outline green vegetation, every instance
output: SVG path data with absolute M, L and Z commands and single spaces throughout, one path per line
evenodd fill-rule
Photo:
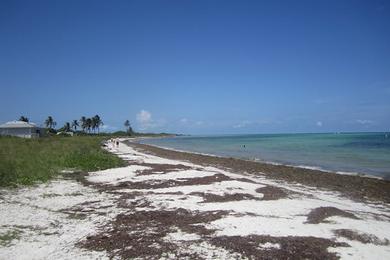
M 45 124 L 48 129 L 53 129 L 56 125 L 57 124 L 54 120 L 52 116 L 47 116 L 49 117 L 45 120 Z
M 63 136 L 67 136 L 67 133 L 60 134 L 62 132 L 72 132 L 78 136 L 88 136 L 92 135 L 95 136 L 118 137 L 160 137 L 177 136 L 176 134 L 162 133 L 139 133 L 134 131 L 129 120 L 125 120 L 124 125 L 126 131 L 106 132 L 100 132 L 100 127 L 104 124 L 102 120 L 98 114 L 90 118 L 83 116 L 78 120 L 73 120 L 70 122 L 65 122 L 64 126 L 58 129 L 54 129 L 57 124 L 52 116 L 48 116 L 44 123 L 46 127 L 46 131 L 49 136 L 57 135 L 57 133 Z M 19 120 L 23 119 L 28 120 L 28 118 L 22 115 Z M 81 130 L 77 131 L 78 126 Z
M 63 127 L 56 130 L 54 128 L 57 124 L 52 116 L 48 116 L 44 123 L 47 129 L 47 132 L 53 134 L 57 133 L 58 131 L 62 132 L 68 132 L 72 131 L 77 132 L 77 127 L 81 127 L 83 133 L 95 134 L 97 129 L 98 134 L 100 130 L 100 126 L 104 125 L 103 121 L 102 120 L 99 115 L 96 115 L 91 118 L 87 118 L 83 115 L 78 122 L 78 120 L 72 120 L 72 122 L 65 122 L 64 126 Z M 24 119 L 28 120 L 25 116 L 21 116 L 19 120 Z
M 134 132 L 132 128 L 129 120 L 126 120 L 124 123 L 125 128 L 126 126 L 126 131 L 128 135 L 130 135 L 134 134 Z
M 28 124 L 29 120 L 27 117 L 23 116 L 22 115 L 19 119 L 19 121 L 27 122 Z
M 97 136 L 86 136 L 64 137 L 56 136 L 44 138 L 32 139 L 26 139 L 14 137 L 0 137 L 0 186 L 15 186 L 19 184 L 27 185 L 32 184 L 38 181 L 46 181 L 60 173 L 63 170 L 69 169 L 77 171 L 91 171 L 116 167 L 124 165 L 124 162 L 119 158 L 101 149 L 101 142 L 108 137 Z
M 79 124 L 77 120 L 73 120 L 72 123 L 72 127 L 76 133 L 77 130 L 77 127 L 79 127 Z
M 96 133 L 95 129 L 99 133 L 100 126 L 104 125 L 103 124 L 103 122 L 101 119 L 99 115 L 95 115 L 95 116 L 91 118 L 87 118 L 84 116 L 82 116 L 80 120 L 79 119 L 80 124 L 76 126 L 81 126 L 81 127 L 84 133 L 87 130 L 88 133 L 92 133 L 91 131 L 92 129 L 93 133 Z M 76 121 L 78 120 L 73 120 Z
M 116 167 L 124 165 L 123 161 L 117 157 L 101 149 L 101 142 L 105 139 L 120 137 L 161 137 L 176 136 L 173 134 L 161 133 L 157 134 L 151 133 L 138 133 L 133 130 L 129 120 L 125 120 L 124 124 L 126 131 L 119 131 L 111 133 L 100 132 L 100 128 L 104 123 L 98 114 L 90 118 L 83 116 L 78 120 L 73 120 L 70 122 L 66 122 L 62 128 L 55 129 L 57 124 L 52 116 L 48 116 L 44 123 L 46 127 L 46 137 L 35 139 L 26 139 L 14 137 L 0 137 L 0 186 L 6 186 L 29 185 L 41 181 L 46 181 L 59 174 L 64 170 L 70 170 L 78 172 L 92 171 Z M 28 122 L 29 119 L 25 116 L 21 116 L 19 120 Z M 70 138 L 70 132 L 72 132 L 74 136 Z M 80 130 L 76 130 L 79 126 Z

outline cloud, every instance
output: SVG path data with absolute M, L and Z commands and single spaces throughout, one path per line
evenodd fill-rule
M 359 119 L 355 121 L 357 122 L 356 123 L 363 125 L 366 125 L 371 124 L 374 122 L 370 120 L 365 120 Z
M 277 124 L 279 124 L 283 122 L 279 120 L 278 120 L 258 119 L 260 120 L 244 120 L 234 125 L 233 124 L 233 128 L 243 128 L 252 126 L 253 127 L 260 127 L 264 125 Z
M 136 116 L 136 119 L 139 124 L 141 130 L 144 130 L 149 129 L 154 127 L 153 121 L 152 118 L 152 114 L 149 112 L 145 110 L 141 110 Z
M 195 124 L 195 125 L 200 126 L 204 124 L 204 122 L 202 121 L 197 121 Z
M 252 122 L 247 120 L 245 120 L 233 126 L 233 128 L 243 128 L 248 126 L 252 124 Z
M 181 120 L 180 118 L 180 123 L 185 124 L 189 121 L 188 120 L 187 118 L 182 118 Z
M 317 121 L 316 124 L 318 127 L 322 127 L 323 125 L 322 121 Z
M 136 116 L 137 121 L 141 124 L 147 124 L 151 122 L 152 120 L 152 114 L 149 112 L 145 110 L 141 110 Z
M 118 130 L 118 127 L 113 126 L 105 124 L 101 126 L 101 129 L 107 131 L 113 131 Z
M 141 130 L 145 130 L 155 128 L 163 127 L 168 122 L 164 119 L 153 119 L 152 117 L 152 113 L 146 110 L 141 110 L 140 112 L 136 114 L 136 119 L 138 123 L 140 131 Z

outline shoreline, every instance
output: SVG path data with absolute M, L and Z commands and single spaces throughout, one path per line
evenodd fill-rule
M 156 242 L 154 227 L 159 230 L 158 235 L 178 247 L 174 249 L 176 257 L 192 256 L 193 258 L 248 259 L 285 259 L 289 258 L 312 259 L 370 259 L 374 258 L 383 259 L 388 257 L 390 243 L 387 231 L 389 226 L 388 203 L 352 200 L 340 192 L 318 188 L 276 178 L 271 174 L 245 172 L 242 168 L 248 167 L 252 162 L 233 160 L 236 167 L 230 167 L 226 164 L 230 159 L 176 152 L 150 146 L 134 145 L 124 141 L 114 152 L 120 157 L 128 161 L 128 170 L 135 172 L 132 176 L 119 169 L 116 175 L 113 171 L 98 173 L 90 179 L 111 183 L 111 188 L 123 195 L 129 205 L 140 205 L 131 216 L 119 216 L 113 224 L 116 229 L 96 235 L 85 245 L 91 249 L 100 248 L 103 242 L 109 249 L 113 245 L 103 237 L 110 237 L 112 241 L 122 237 L 124 223 L 129 225 L 126 230 L 131 231 L 135 228 L 140 228 L 144 231 L 152 225 L 151 235 Z M 146 249 L 144 244 L 138 251 L 124 249 L 122 257 L 134 257 Z M 139 237 L 130 235 L 129 242 Z M 142 240 L 149 241 L 147 233 Z M 133 224 L 134 219 L 142 221 Z M 361 180 L 366 178 L 355 177 Z
M 186 151 L 180 151 L 173 149 L 160 147 L 153 145 L 139 143 L 138 139 L 132 140 L 126 139 L 124 142 L 134 148 L 140 149 L 144 152 L 153 154 L 167 159 L 184 160 L 197 164 L 227 168 L 239 172 L 257 175 L 263 175 L 268 178 L 307 185 L 317 188 L 322 188 L 340 192 L 350 198 L 360 201 L 377 201 L 390 203 L 390 181 L 385 179 L 363 175 L 356 175 L 342 174 L 335 172 L 278 164 L 241 159 L 236 158 L 219 156 Z
M 292 164 L 277 162 L 264 160 L 257 158 L 252 159 L 248 158 L 244 158 L 232 157 L 222 156 L 215 154 L 206 153 L 190 151 L 161 146 L 153 144 L 145 144 L 163 149 L 179 152 L 186 153 L 191 153 L 195 154 L 215 157 L 222 158 L 233 158 L 245 161 L 254 162 L 273 165 L 278 166 L 284 166 L 301 169 L 305 169 L 317 171 L 325 173 L 329 173 L 343 175 L 356 176 L 366 178 L 378 179 L 381 180 L 390 181 L 390 177 L 389 179 L 382 177 L 366 173 L 360 172 L 338 171 L 334 171 L 325 169 L 320 166 L 300 165 L 296 165 Z M 149 138 L 141 138 L 135 141 L 140 144 L 144 144 L 139 142 L 145 139 L 151 139 Z
M 276 175 L 259 172 L 258 163 L 171 151 L 121 140 L 119 145 L 109 142 L 104 143 L 102 148 L 125 161 L 125 166 L 81 174 L 63 176 L 49 182 L 18 189 L 0 189 L 0 204 L 4 209 L 0 215 L 0 254 L 6 258 L 28 259 L 34 254 L 35 259 L 49 258 L 64 259 L 70 258 L 81 259 L 179 259 L 374 259 L 387 259 L 390 254 L 390 210 L 389 203 L 351 200 L 340 192 L 313 187 L 275 177 Z M 253 172 L 247 171 L 250 166 L 254 167 Z

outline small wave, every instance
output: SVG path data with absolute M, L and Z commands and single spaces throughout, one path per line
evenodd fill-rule
M 328 170 L 324 168 L 318 166 L 304 165 L 296 165 L 284 163 L 263 160 L 259 158 L 239 158 L 236 157 L 237 159 L 241 159 L 269 164 L 272 165 L 281 166 L 285 166 L 297 168 L 306 169 L 330 173 L 334 173 L 342 175 L 347 175 L 364 177 L 378 179 L 384 179 L 384 178 L 377 176 L 358 172 L 336 171 Z M 222 156 L 214 154 L 207 153 L 197 152 L 186 150 L 177 149 L 169 147 L 153 144 L 149 144 L 148 142 L 148 146 L 149 145 L 172 151 L 190 153 L 195 154 L 215 157 L 220 158 L 229 158 L 229 156 Z
M 296 165 L 279 163 L 266 161 L 261 161 L 260 159 L 256 158 L 256 161 L 263 162 L 268 164 L 277 165 L 281 165 L 298 168 L 324 172 L 330 173 L 334 173 L 342 175 L 358 176 L 363 177 L 378 179 L 383 179 L 385 178 L 381 177 L 364 173 L 358 172 L 338 171 L 334 171 L 323 168 L 318 166 L 302 165 Z

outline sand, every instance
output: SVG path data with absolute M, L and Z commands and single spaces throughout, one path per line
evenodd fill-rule
M 390 208 L 387 200 L 362 199 L 325 186 L 321 187 L 268 175 L 263 172 L 244 172 L 206 159 L 176 158 L 166 152 L 159 154 L 146 146 L 121 142 L 118 148 L 108 143 L 104 148 L 129 162 L 129 166 L 90 173 L 80 182 L 69 179 L 61 179 L 32 187 L 13 190 L 1 189 L 0 234 L 14 234 L 14 238 L 0 245 L 0 259 L 61 259 L 132 258 L 165 259 L 183 258 L 218 259 L 338 259 L 390 259 Z

